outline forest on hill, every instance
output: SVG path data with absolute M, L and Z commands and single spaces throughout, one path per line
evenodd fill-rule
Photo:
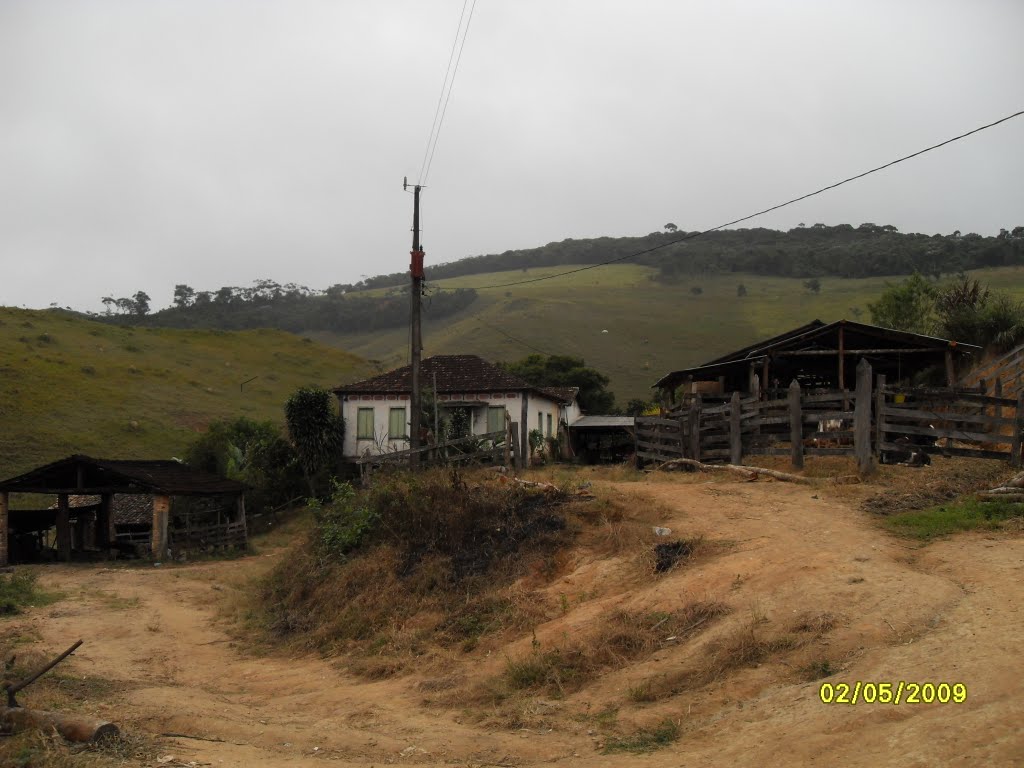
M 786 232 L 763 228 L 721 230 L 704 234 L 683 231 L 670 222 L 663 230 L 640 237 L 604 237 L 553 242 L 541 247 L 466 258 L 426 268 L 426 278 L 436 280 L 475 274 L 566 265 L 584 265 L 616 260 L 657 268 L 657 280 L 670 283 L 698 276 L 726 273 L 745 273 L 764 276 L 810 278 L 832 277 L 859 278 L 911 274 L 915 272 L 934 277 L 982 268 L 1024 264 L 1024 225 L 987 237 L 972 233 L 933 234 L 900 233 L 895 226 L 866 223 L 854 228 L 851 224 L 799 226 Z M 369 278 L 354 285 L 338 286 L 345 289 L 380 288 L 401 285 L 408 277 L 403 272 Z
M 917 273 L 933 278 L 977 269 L 1024 265 L 1024 225 L 987 237 L 972 233 L 943 235 L 903 234 L 892 225 L 802 225 L 785 232 L 762 228 L 723 230 L 701 235 L 685 232 L 670 223 L 663 230 L 640 237 L 569 239 L 535 248 L 474 257 L 427 267 L 428 292 L 423 305 L 424 320 L 441 320 L 457 314 L 477 301 L 477 290 L 456 286 L 439 287 L 430 283 L 465 276 L 619 261 L 653 269 L 648 279 L 667 285 L 732 274 L 807 279 L 815 286 L 821 278 L 869 278 Z M 408 324 L 408 274 L 403 272 L 372 277 L 354 284 L 336 284 L 324 290 L 260 279 L 248 287 L 225 286 L 216 291 L 197 291 L 185 284 L 175 286 L 173 306 L 150 313 L 149 296 L 141 291 L 129 298 L 103 297 L 108 317 L 119 322 L 153 327 L 243 329 L 272 328 L 295 332 L 327 332 L 341 334 L 364 334 L 402 327 Z
M 103 298 L 108 310 L 107 318 L 122 323 L 153 327 L 188 328 L 212 328 L 224 330 L 271 328 L 292 332 L 325 331 L 340 333 L 365 333 L 409 324 L 408 286 L 388 290 L 385 295 L 359 295 L 343 288 L 333 287 L 323 292 L 292 284 L 281 285 L 271 280 L 258 280 L 250 287 L 224 287 L 215 292 L 198 292 L 183 284 L 176 285 L 172 307 L 149 313 L 149 296 L 140 292 L 129 298 Z M 431 290 L 423 301 L 423 314 L 426 319 L 440 320 L 465 308 L 476 300 L 476 290 L 458 289 L 453 291 Z

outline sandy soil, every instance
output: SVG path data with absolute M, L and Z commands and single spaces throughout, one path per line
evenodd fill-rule
M 73 672 L 117 681 L 117 692 L 86 703 L 83 709 L 157 738 L 163 765 L 265 766 L 384 765 L 526 766 L 547 763 L 587 766 L 771 765 L 916 766 L 959 765 L 1024 766 L 1024 697 L 1021 684 L 1024 642 L 1024 538 L 1003 534 L 966 534 L 921 547 L 885 535 L 855 504 L 809 486 L 719 479 L 689 484 L 674 481 L 608 484 L 629 503 L 662 510 L 660 523 L 684 535 L 704 534 L 715 552 L 660 578 L 639 579 L 629 563 L 579 558 L 549 590 L 589 598 L 537 630 L 542 642 L 579 631 L 609 606 L 674 608 L 696 598 L 723 600 L 733 613 L 686 648 L 668 644 L 651 659 L 608 675 L 566 700 L 533 703 L 553 710 L 550 727 L 519 730 L 483 725 L 460 709 L 426 706 L 417 675 L 370 683 L 353 678 L 319 657 L 250 656 L 234 644 L 218 616 L 217 603 L 281 554 L 168 568 L 48 567 L 41 569 L 44 584 L 67 591 L 69 598 L 12 621 L 39 635 L 38 649 L 59 650 L 80 636 L 87 642 L 70 662 Z M 807 647 L 733 674 L 712 686 L 648 705 L 631 703 L 625 694 L 631 685 L 690 665 L 718 637 L 754 617 L 766 635 L 786 633 L 794 619 L 808 612 L 836 614 L 837 628 Z M 824 705 L 818 698 L 819 681 L 809 682 L 800 665 L 812 658 L 826 659 L 839 671 L 826 681 L 965 683 L 969 697 L 964 704 Z M 601 753 L 601 735 L 583 715 L 615 705 L 622 730 L 671 717 L 682 724 L 682 738 L 663 750 L 643 755 Z M 462 662 L 467 676 L 493 668 L 497 654 Z

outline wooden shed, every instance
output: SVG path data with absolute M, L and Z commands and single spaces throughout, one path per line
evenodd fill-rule
M 55 529 L 55 541 L 58 560 L 71 560 L 73 551 L 91 551 L 108 556 L 116 544 L 114 497 L 124 495 L 150 497 L 151 521 L 149 535 L 149 550 L 154 559 L 165 558 L 175 535 L 182 539 L 192 538 L 192 526 L 186 521 L 182 530 L 170 530 L 172 498 L 183 498 L 199 504 L 212 502 L 216 510 L 225 509 L 225 514 L 217 513 L 216 528 L 221 530 L 218 540 L 230 539 L 245 544 L 245 484 L 201 471 L 174 460 L 111 460 L 74 455 L 0 482 L 0 530 L 7 535 L 0 535 L 0 565 L 8 564 L 12 538 Z M 58 501 L 54 507 L 10 509 L 11 494 L 55 495 Z M 79 503 L 72 506 L 71 497 L 78 497 Z
M 956 383 L 958 371 L 966 366 L 964 358 L 980 355 L 981 349 L 975 345 L 846 320 L 829 323 L 815 320 L 807 324 L 755 343 L 697 366 L 668 373 L 654 384 L 665 403 L 673 402 L 677 391 L 710 393 L 710 385 L 721 395 L 736 392 L 761 395 L 766 390 L 785 387 L 795 379 L 804 388 L 853 389 L 855 385 L 855 369 L 860 359 L 866 359 L 876 373 L 886 375 L 891 383 L 909 380 L 913 375 L 926 369 L 934 369 L 949 387 Z

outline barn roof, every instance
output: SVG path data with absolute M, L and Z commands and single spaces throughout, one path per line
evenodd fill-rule
M 654 388 L 672 388 L 690 376 L 704 376 L 721 374 L 737 366 L 746 366 L 780 354 L 838 354 L 839 329 L 843 329 L 845 353 L 892 357 L 913 352 L 940 353 L 950 350 L 957 354 L 974 354 L 980 351 L 980 347 L 951 340 L 852 321 L 842 320 L 826 323 L 817 319 L 781 334 L 757 342 L 697 366 L 670 372 L 653 384 Z
M 466 392 L 531 391 L 559 401 L 564 395 L 563 388 L 556 389 L 535 387 L 519 377 L 475 355 L 435 355 L 421 361 L 420 376 L 424 386 L 432 386 L 436 376 L 437 392 L 443 394 Z M 364 380 L 336 387 L 333 392 L 340 394 L 411 393 L 411 364 Z
M 16 477 L 0 482 L 0 491 L 55 494 L 60 493 L 89 494 L 111 493 L 130 494 L 198 495 L 235 494 L 244 492 L 246 486 L 242 483 L 198 470 L 174 460 L 120 460 L 96 459 L 82 455 L 74 455 L 43 466 Z

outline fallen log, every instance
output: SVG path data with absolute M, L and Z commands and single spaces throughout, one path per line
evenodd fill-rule
M 1024 502 L 1024 490 L 1018 489 L 994 489 L 990 491 L 978 492 L 977 497 L 983 501 L 998 501 L 1018 503 Z M 1016 492 L 1009 492 L 1012 490 L 1016 490 Z
M 54 730 L 68 741 L 81 743 L 94 742 L 119 735 L 119 730 L 116 725 L 103 720 L 18 707 L 0 707 L 0 728 L 8 732 L 14 732 L 33 729 L 47 731 Z
M 769 469 L 750 466 L 729 464 L 719 465 L 706 464 L 693 459 L 679 458 L 664 463 L 656 467 L 654 471 L 666 469 L 681 465 L 692 466 L 704 471 L 730 471 L 741 475 L 750 480 L 754 480 L 761 474 L 782 481 L 809 484 L 813 482 L 808 478 L 801 476 Z

